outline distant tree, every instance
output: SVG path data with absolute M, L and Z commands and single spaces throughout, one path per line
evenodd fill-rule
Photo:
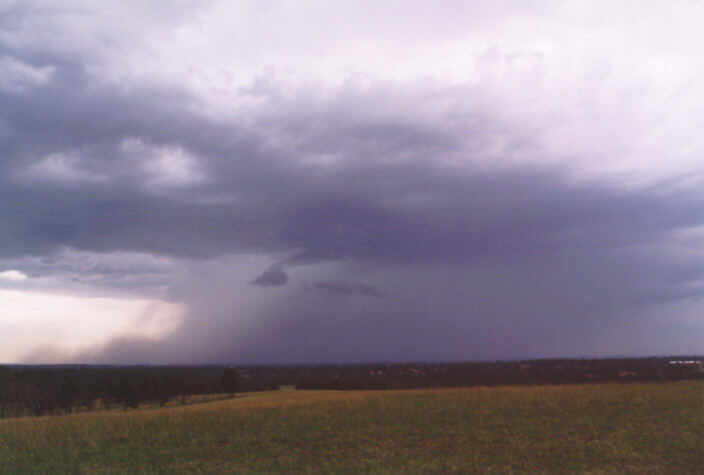
M 134 379 L 129 377 L 123 377 L 120 382 L 117 388 L 117 393 L 116 402 L 121 403 L 125 410 L 130 407 L 135 408 L 139 407 L 140 395 L 140 387 Z
M 5 406 L 10 400 L 10 393 L 11 377 L 12 375 L 9 369 L 3 366 L 0 366 L 0 419 L 3 419 L 5 416 Z
M 57 372 L 47 369 L 42 369 L 36 376 L 35 394 L 33 404 L 33 413 L 38 416 L 53 413 L 57 404 Z
M 76 392 L 75 382 L 65 375 L 59 383 L 55 393 L 55 399 L 57 404 L 61 411 L 71 413 L 73 408 L 72 408 Z
M 221 378 L 221 384 L 223 389 L 232 396 L 234 396 L 236 391 L 238 388 L 238 375 L 237 371 L 233 368 L 224 368 Z
M 157 376 L 155 380 L 156 398 L 160 406 L 164 406 L 167 402 L 177 396 L 178 392 L 178 383 L 173 375 L 162 370 Z
M 99 398 L 101 407 L 107 409 L 111 409 L 113 402 L 115 402 L 115 399 L 117 391 L 113 382 L 107 379 L 100 381 L 96 384 L 95 390 L 97 398 Z

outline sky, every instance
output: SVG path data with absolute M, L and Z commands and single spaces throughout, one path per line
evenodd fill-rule
M 267 1 L 0 1 L 0 363 L 222 364 L 277 364 L 400 361 L 461 361 L 566 357 L 642 356 L 704 353 L 704 54 L 704 4 L 698 1 Z

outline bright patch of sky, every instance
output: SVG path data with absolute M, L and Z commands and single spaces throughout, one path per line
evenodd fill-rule
M 177 304 L 157 300 L 137 299 L 91 298 L 62 294 L 0 289 L 0 362 L 42 362 L 68 359 L 77 352 L 96 349 L 116 337 L 137 337 L 158 339 L 168 334 L 178 325 L 185 309 Z
M 15 270 L 6 270 L 4 271 L 0 271 L 0 280 L 10 281 L 11 282 L 20 282 L 26 280 L 27 276 L 23 273 L 19 271 Z

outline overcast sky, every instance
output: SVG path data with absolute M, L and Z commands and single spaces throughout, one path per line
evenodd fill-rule
M 632 355 L 701 354 L 704 348 L 704 5 L 698 1 L 316 1 L 139 1 L 33 2 L 0 0 L 0 362 L 109 363 L 288 363 L 455 360 Z

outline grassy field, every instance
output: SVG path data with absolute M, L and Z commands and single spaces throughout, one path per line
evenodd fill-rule
M 0 472 L 44 471 L 83 472 L 106 471 L 265 471 L 474 471 L 478 470 L 704 472 L 704 382 L 679 382 L 675 383 L 651 383 L 485 388 L 375 392 L 293 391 L 241 394 L 237 398 L 170 408 L 86 413 L 57 417 L 23 418 L 0 421 Z

